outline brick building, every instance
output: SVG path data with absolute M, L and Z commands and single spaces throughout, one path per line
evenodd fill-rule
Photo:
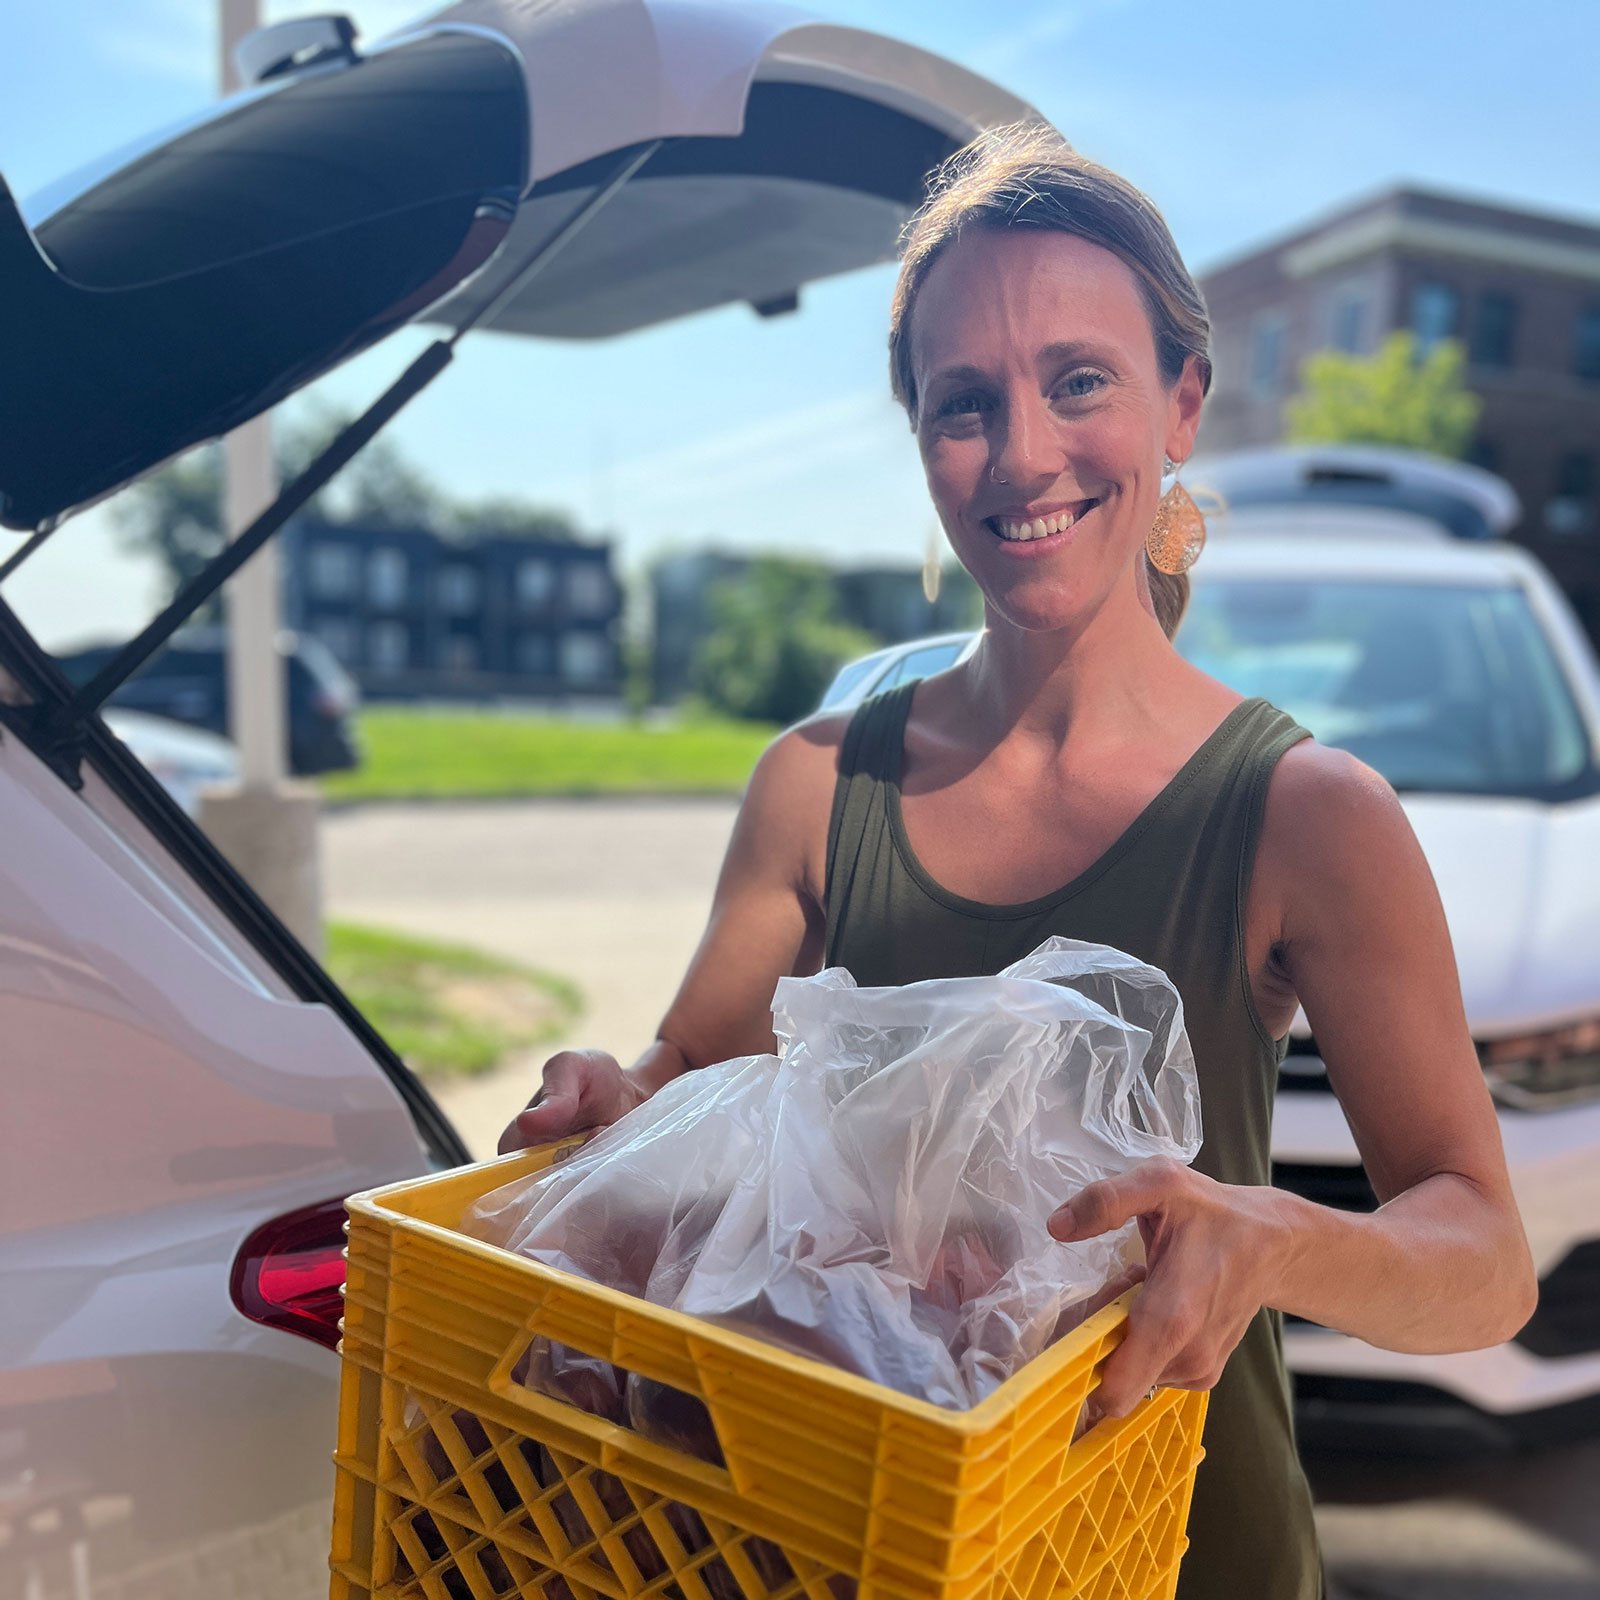
M 1467 349 L 1467 383 L 1484 402 L 1471 458 L 1511 481 L 1523 504 L 1523 519 L 1514 536 L 1539 555 L 1570 595 L 1593 635 L 1600 639 L 1600 226 L 1411 189 L 1395 189 L 1355 205 L 1215 269 L 1200 280 L 1213 318 L 1216 375 L 1199 448 L 1213 452 L 1279 441 L 1301 361 L 1320 349 L 1370 353 L 1393 331 L 1411 329 L 1424 347 L 1454 337 Z
M 368 698 L 595 700 L 620 695 L 622 675 L 617 636 L 622 601 L 607 544 L 505 536 L 454 541 L 422 528 L 365 528 L 300 519 L 284 531 L 284 621 L 319 638 L 355 677 Z

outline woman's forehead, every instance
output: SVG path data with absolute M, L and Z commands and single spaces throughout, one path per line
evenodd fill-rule
M 1146 307 L 1133 271 L 1111 251 L 1084 238 L 1055 230 L 970 228 L 936 257 L 917 292 L 911 320 L 911 354 L 914 368 L 923 377 L 949 365 L 990 365 L 1006 354 L 1025 358 L 1048 344 L 1105 341 L 1118 344 L 1152 339 Z

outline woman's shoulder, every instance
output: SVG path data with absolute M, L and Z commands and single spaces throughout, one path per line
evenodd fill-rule
M 765 833 L 782 833 L 798 841 L 807 841 L 820 825 L 825 834 L 841 754 L 851 722 L 851 712 L 819 712 L 787 728 L 773 739 L 756 762 L 741 807 L 741 823 L 746 827 L 758 827 Z
M 804 889 L 814 899 L 820 899 L 824 880 L 828 831 L 840 761 L 852 720 L 851 711 L 818 712 L 785 730 L 772 740 L 756 763 L 741 806 L 735 832 L 735 844 L 748 844 L 774 870 Z
M 1347 752 L 1304 736 L 1284 750 L 1270 774 L 1262 815 L 1256 869 L 1278 887 L 1284 899 L 1339 893 L 1340 887 L 1410 864 L 1419 851 L 1411 825 L 1392 786 L 1375 770 Z

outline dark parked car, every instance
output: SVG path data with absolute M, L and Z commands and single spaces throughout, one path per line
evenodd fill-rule
M 278 648 L 286 667 L 287 765 L 292 774 L 307 775 L 354 767 L 360 757 L 352 718 L 360 697 L 356 685 L 323 644 L 314 638 L 285 631 L 279 635 Z M 110 704 L 167 718 L 228 736 L 226 639 L 221 628 L 184 629 L 140 671 L 116 690 Z M 76 683 L 83 684 L 111 658 L 117 646 L 98 645 L 58 657 L 64 672 Z

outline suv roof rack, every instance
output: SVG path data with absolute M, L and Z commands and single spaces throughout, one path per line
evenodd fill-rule
M 1186 473 L 1190 486 L 1215 491 L 1229 507 L 1288 505 L 1361 506 L 1408 512 L 1431 520 L 1454 538 L 1490 540 L 1505 536 L 1521 516 L 1520 500 L 1507 482 L 1482 468 L 1416 451 L 1365 445 L 1307 445 L 1252 450 L 1196 460 Z

